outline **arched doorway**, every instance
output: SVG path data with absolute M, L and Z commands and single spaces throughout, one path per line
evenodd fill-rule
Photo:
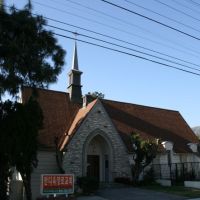
M 112 179 L 112 175 L 111 171 L 112 167 L 112 148 L 108 138 L 107 138 L 101 134 L 92 134 L 93 137 L 90 137 L 87 141 L 85 147 L 85 172 L 86 176 L 89 176 L 96 177 L 99 181 L 104 182 L 110 182 Z

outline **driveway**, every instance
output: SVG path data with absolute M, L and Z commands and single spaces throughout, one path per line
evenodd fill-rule
M 156 192 L 151 190 L 147 190 L 130 187 L 126 188 L 111 188 L 103 189 L 98 192 L 98 195 L 106 199 L 111 200 L 182 200 L 187 199 L 187 198 L 174 195 L 160 192 Z

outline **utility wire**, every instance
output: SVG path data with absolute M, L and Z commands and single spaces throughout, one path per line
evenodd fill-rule
M 121 6 L 117 4 L 115 4 L 109 1 L 105 0 L 100 0 L 103 1 L 105 3 L 106 3 L 115 7 L 119 8 L 128 12 L 136 15 L 146 19 L 148 20 L 156 23 L 163 26 L 175 31 L 180 33 L 189 37 L 197 40 L 200 41 L 200 38 L 196 36 L 194 36 L 190 34 L 178 29 L 166 24 L 154 19 L 147 16 L 143 15 L 139 13 L 126 8 Z
M 195 3 L 189 0 L 184 0 L 186 1 L 194 6 L 195 5 L 197 5 Z
M 72 37 L 67 36 L 60 34 L 56 33 L 52 33 L 55 35 L 66 38 L 73 40 L 74 40 L 84 43 L 94 46 L 103 48 L 109 50 L 117 52 L 123 54 L 138 58 L 144 60 L 154 63 L 170 68 L 178 70 L 184 72 L 199 76 L 200 76 L 200 74 L 198 73 L 187 70 L 177 67 L 167 64 L 157 61 L 147 58 L 143 57 L 144 56 L 139 56 L 135 54 L 130 53 L 123 51 L 108 47 L 94 43 L 83 40 L 77 39 L 76 37 L 76 39 Z
M 152 50 L 154 49 L 147 48 L 143 46 L 123 40 L 122 40 L 118 38 L 114 37 L 104 34 L 94 31 L 78 26 L 71 24 L 58 20 L 47 17 L 44 17 L 45 19 L 55 22 L 66 25 L 71 27 L 80 29 L 81 30 L 87 31 L 87 32 L 95 34 L 101 36 L 121 42 L 127 44 L 138 47 L 139 48 L 147 50 L 158 54 L 163 55 L 167 57 L 172 58 L 176 60 L 178 60 L 198 67 L 200 66 L 196 64 L 179 58 L 172 56 L 158 51 Z M 32 14 L 32 15 L 37 16 L 38 16 L 37 14 L 33 13 Z M 7 6 L 3 5 L 6 7 L 10 8 L 12 6 Z M 15 9 L 19 11 L 19 9 L 15 8 Z M 2 5 L 1 3 L 0 5 Z
M 192 16 L 193 15 L 190 15 L 181 10 L 177 9 L 173 7 L 168 4 L 164 3 L 159 0 L 153 0 L 156 1 L 158 3 L 159 3 L 173 10 L 186 16 L 193 19 L 194 20 L 198 21 L 199 23 L 200 21 L 200 19 L 197 18 Z
M 150 42 L 163 46 L 163 45 L 169 48 L 177 51 L 182 51 L 180 52 L 186 53 L 186 52 L 191 55 L 194 56 L 194 54 L 188 53 L 192 51 L 193 52 L 197 53 L 199 56 L 200 52 L 196 51 L 193 49 L 191 49 L 187 47 L 187 50 L 188 51 L 184 50 L 183 50 L 179 48 L 178 49 L 174 47 L 171 46 L 171 45 L 156 41 L 149 38 L 147 38 L 143 36 L 136 34 L 132 32 L 125 31 L 123 28 L 123 30 L 106 24 L 96 21 L 86 18 L 83 17 L 78 15 L 73 15 L 73 14 L 68 12 L 66 13 L 65 11 L 65 10 L 58 9 L 54 7 L 44 4 L 34 1 L 32 1 L 39 5 L 50 8 L 51 9 L 55 10 L 59 12 L 65 13 L 65 14 L 70 14 L 70 15 L 78 17 L 78 18 L 86 20 L 94 23 L 99 24 L 105 27 L 111 28 L 111 29 L 119 31 L 127 34 L 133 36 L 140 38 L 149 42 Z M 184 45 L 179 44 L 177 44 L 183 48 L 186 48 Z M 173 44 L 175 43 L 174 41 Z
M 117 28 L 113 26 L 99 22 L 100 21 L 93 20 L 85 17 L 79 16 L 81 15 L 76 15 L 70 12 L 66 12 L 65 10 L 59 9 L 56 8 L 45 4 L 34 1 L 33 2 L 37 4 L 54 10 L 67 14 L 78 17 L 78 18 L 86 20 L 103 26 L 106 27 L 113 29 L 113 30 L 117 30 L 117 31 L 125 33 L 131 36 L 134 36 L 145 40 L 149 42 L 149 41 L 153 43 L 155 43 L 159 45 L 163 46 L 163 45 L 168 47 L 169 48 L 186 53 L 186 51 L 178 49 L 167 44 L 153 40 L 149 38 L 147 38 L 143 36 L 136 34 L 132 32 L 126 31 L 123 29 L 123 30 L 119 28 Z M 194 52 L 198 54 L 199 55 L 200 53 L 196 51 L 192 50 Z M 185 48 L 184 46 L 179 44 L 181 46 Z M 191 56 L 191 53 L 190 54 Z
M 172 18 L 166 16 L 150 9 L 143 6 L 137 4 L 128 0 L 124 0 L 127 2 L 128 2 L 128 3 L 143 9 L 150 12 L 158 15 L 171 21 L 181 25 L 185 27 L 189 28 L 195 31 L 200 32 L 200 30 L 193 27 L 189 25 L 183 23 L 179 21 Z M 176 1 L 177 0 L 172 0 L 175 2 L 181 5 L 181 3 Z M 186 6 L 185 6 L 182 4 L 184 7 L 188 7 Z
M 93 37 L 83 34 L 72 31 L 65 29 L 50 25 L 46 25 L 46 26 L 60 30 L 70 33 L 75 34 L 91 39 L 105 43 L 111 45 L 129 50 L 145 55 L 165 61 L 185 67 L 190 69 L 195 70 L 200 72 L 200 69 L 194 68 L 195 67 L 190 67 L 186 65 L 180 63 L 167 59 L 157 56 L 151 54 L 136 50 L 137 49 L 134 49 L 120 45 L 100 39 Z
M 198 6 L 200 6 L 200 4 L 193 0 L 189 0 L 192 2 L 194 2 L 192 3 Z
M 196 64 L 182 59 L 166 54 L 152 49 L 144 47 L 145 46 L 138 45 L 134 43 L 129 42 L 124 40 L 122 40 L 118 38 L 114 37 L 104 34 L 97 32 L 87 29 L 86 29 L 82 27 L 77 26 L 63 22 L 60 23 L 64 24 L 63 23 L 66 25 L 68 25 L 72 27 L 77 28 L 81 30 L 88 31 L 86 32 L 94 33 L 94 34 L 102 36 L 107 38 L 112 39 L 116 41 L 117 41 L 127 44 L 138 47 L 139 48 L 143 49 L 159 54 L 167 57 L 172 58 L 176 60 L 177 60 L 193 65 L 198 67 L 200 66 Z M 48 19 L 50 20 L 49 17 Z
M 181 5 L 181 6 L 186 8 L 190 10 L 199 14 L 200 14 L 200 12 L 199 12 L 196 10 L 192 8 L 187 6 L 179 1 L 175 0 L 171 0 L 174 2 L 179 5 Z
M 118 21 L 118 22 L 122 22 L 123 23 L 137 28 L 143 31 L 151 34 L 155 36 L 156 34 L 156 37 L 162 39 L 163 41 L 163 39 L 173 44 L 173 45 L 176 44 L 184 48 L 186 48 L 193 51 L 194 50 L 181 44 L 176 42 L 176 41 L 168 39 L 165 39 L 167 38 L 162 36 L 164 35 L 157 34 L 148 30 L 137 25 L 129 22 L 120 18 L 113 16 L 101 11 L 95 9 L 88 6 L 86 6 L 80 3 L 75 2 L 71 0 L 64 0 L 66 1 L 79 6 L 80 7 L 87 9 L 102 15 Z M 200 30 L 196 29 L 195 28 L 172 19 L 160 14 L 160 16 L 162 16 L 173 21 L 174 22 L 184 25 L 188 28 L 190 28 L 200 33 Z M 56 0 L 52 0 L 52 1 L 57 2 Z M 66 4 L 62 3 L 62 4 L 66 6 Z M 148 10 L 150 10 L 149 8 Z M 154 12 L 153 10 L 152 12 Z M 157 14 L 159 14 L 158 12 Z
M 198 73 L 187 70 L 167 64 L 154 60 L 141 56 L 134 54 L 123 51 L 116 49 L 105 46 L 91 42 L 83 40 L 77 39 L 64 35 L 53 32 L 51 33 L 54 35 L 55 35 L 66 38 L 73 40 L 80 41 L 80 42 L 95 46 L 103 48 L 109 50 L 114 51 L 119 53 L 128 55 L 134 57 L 148 61 L 154 63 L 170 68 L 178 70 L 184 72 L 199 76 L 200 76 L 200 74 Z
M 188 1 L 197 6 L 200 6 L 200 4 L 195 1 L 191 0 L 188 0 Z
M 110 18 L 111 19 L 118 20 L 116 21 L 121 22 L 123 23 L 137 28 L 143 31 L 153 34 L 152 32 L 142 27 L 135 24 L 134 24 L 122 19 L 109 14 L 108 14 L 105 12 L 92 8 L 88 6 L 86 6 L 80 3 L 69 0 L 64 0 L 66 1 L 79 6 L 83 8 L 85 8 L 94 12 L 98 13 L 102 15 Z M 54 1 L 56 2 L 58 1 L 52 0 L 50 1 Z M 65 4 L 61 3 L 64 5 L 67 5 Z

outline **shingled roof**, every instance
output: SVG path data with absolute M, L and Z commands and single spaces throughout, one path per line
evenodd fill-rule
M 37 89 L 38 97 L 38 101 L 42 109 L 44 118 L 43 124 L 43 128 L 44 129 L 40 130 L 38 140 L 40 149 L 42 148 L 46 148 L 51 149 L 55 147 L 55 137 L 58 137 L 59 140 L 64 133 L 67 129 L 68 129 L 80 107 L 80 105 L 78 104 L 71 103 L 70 99 L 69 98 L 69 94 L 65 92 L 60 92 L 51 90 L 43 89 Z M 29 98 L 31 96 L 32 90 L 31 88 L 25 87 L 24 87 L 22 91 L 22 102 L 26 102 Z
M 61 151 L 73 136 L 76 132 L 76 131 L 80 126 L 83 121 L 86 117 L 87 115 L 93 107 L 97 101 L 97 99 L 93 101 L 87 105 L 87 106 L 80 109 L 79 110 L 74 119 L 71 125 L 67 130 L 66 128 L 66 131 L 63 137 L 62 139 L 61 137 L 60 146 Z
M 174 143 L 174 151 L 179 153 L 192 152 L 188 147 L 187 143 L 199 143 L 198 139 L 186 122 L 183 118 L 178 111 L 157 108 L 139 105 L 127 103 L 108 100 L 102 100 L 103 105 L 120 135 L 122 139 L 126 145 L 129 151 L 131 151 L 130 133 L 134 132 L 139 134 L 145 139 L 157 138 L 163 141 L 170 141 Z
M 198 139 L 178 111 L 157 108 L 133 104 L 102 99 L 101 102 L 112 121 L 116 129 L 119 133 L 127 148 L 131 153 L 131 147 L 130 134 L 133 132 L 137 133 L 145 139 L 157 138 L 163 141 L 170 141 L 174 143 L 174 151 L 180 153 L 191 152 L 187 144 L 190 143 L 198 143 Z M 86 108 L 81 108 L 80 104 L 75 104 L 70 101 L 68 93 L 42 89 L 38 89 L 38 100 L 42 108 L 44 117 L 44 128 L 40 131 L 38 141 L 39 139 L 40 148 L 54 148 L 54 140 L 57 136 L 60 140 L 60 147 L 63 149 L 71 137 L 75 134 L 77 129 L 95 104 L 96 100 L 88 104 Z M 31 94 L 31 88 L 23 88 L 22 94 L 23 102 L 27 101 Z

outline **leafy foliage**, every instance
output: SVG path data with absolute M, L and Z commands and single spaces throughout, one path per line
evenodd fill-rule
M 105 95 L 103 93 L 95 91 L 96 92 L 88 92 L 88 95 L 92 96 L 93 98 L 97 98 L 104 99 Z
M 21 11 L 17 11 L 13 7 L 9 13 L 0 11 L 0 76 L 0 95 L 7 91 L 14 96 L 19 90 L 21 86 L 43 87 L 47 87 L 49 83 L 53 83 L 57 80 L 57 76 L 61 71 L 64 61 L 63 59 L 65 54 L 64 50 L 58 45 L 56 40 L 53 36 L 52 32 L 45 30 L 44 26 L 46 23 L 42 16 L 33 17 L 29 9 L 25 9 Z
M 38 104 L 35 100 L 31 98 L 25 105 L 15 102 L 7 101 L 0 105 L 2 105 L 1 111 L 3 111 L 2 117 L 0 123 L 1 134 L 0 136 L 1 142 L 3 139 L 4 143 L 1 146 L 1 158 L 5 157 L 7 158 L 6 162 L 8 167 L 15 166 L 20 173 L 23 178 L 23 180 L 26 191 L 30 189 L 27 187 L 30 177 L 33 168 L 37 166 L 37 142 L 38 130 L 42 125 L 42 112 Z
M 144 169 L 146 167 L 151 163 L 156 156 L 158 151 L 159 144 L 158 140 L 143 140 L 138 134 L 132 133 L 131 138 L 132 138 L 133 152 L 133 157 L 132 172 L 133 180 L 136 185 L 139 180 L 139 177 L 141 173 Z
M 29 86 L 33 88 L 39 87 L 43 88 L 56 81 L 58 75 L 61 71 L 64 64 L 64 58 L 65 52 L 58 44 L 51 31 L 45 30 L 44 26 L 46 23 L 42 16 L 38 16 L 34 17 L 31 13 L 31 4 L 29 0 L 29 5 L 20 11 L 17 10 L 13 7 L 9 12 L 2 8 L 0 11 L 0 131 L 0 177 L 0 199 L 8 200 L 7 194 L 8 178 L 10 174 L 10 168 L 13 166 L 19 171 L 22 177 L 25 188 L 27 200 L 31 200 L 31 185 L 30 187 L 31 173 L 32 169 L 37 166 L 37 135 L 42 123 L 42 112 L 35 98 L 31 97 L 25 104 L 9 101 L 3 102 L 1 97 L 7 92 L 17 99 L 21 87 L 25 86 Z

